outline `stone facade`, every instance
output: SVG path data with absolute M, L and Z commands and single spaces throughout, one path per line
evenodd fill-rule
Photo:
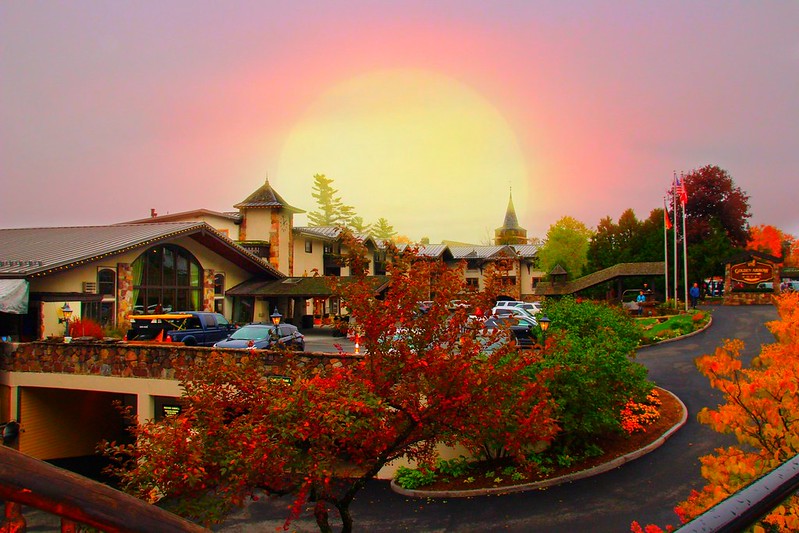
M 219 350 L 203 347 L 187 347 L 180 344 L 136 344 L 75 341 L 69 344 L 49 342 L 38 342 L 13 344 L 5 343 L 0 370 L 10 372 L 29 372 L 108 376 L 153 379 L 172 379 L 193 378 L 195 365 L 200 365 L 208 358 L 218 356 L 220 352 L 235 353 L 237 358 L 251 356 L 246 350 Z M 311 352 L 286 354 L 281 352 L 257 352 L 263 359 L 268 372 L 280 373 L 281 368 L 290 356 L 301 368 L 306 368 L 310 374 L 318 374 L 334 368 L 360 361 L 363 357 L 358 355 L 318 353 Z
M 134 305 L 133 298 L 133 272 L 132 265 L 128 263 L 119 263 L 117 266 L 117 318 L 116 323 L 120 329 L 127 329 L 129 325 L 127 317 L 133 314 L 133 309 Z
M 202 305 L 204 311 L 214 312 L 214 281 L 215 271 L 211 269 L 204 269 L 203 274 L 203 301 Z

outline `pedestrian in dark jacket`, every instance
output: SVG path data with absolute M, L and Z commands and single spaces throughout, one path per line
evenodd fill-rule
M 690 298 L 691 302 L 691 307 L 696 310 L 698 299 L 700 295 L 700 291 L 698 283 L 694 283 L 692 287 L 690 288 L 689 293 Z

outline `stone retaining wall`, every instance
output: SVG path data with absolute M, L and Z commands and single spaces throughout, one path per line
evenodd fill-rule
M 73 342 L 69 344 L 50 342 L 34 342 L 30 343 L 4 343 L 0 370 L 12 372 L 37 372 L 165 379 L 178 379 L 192 376 L 192 369 L 209 357 L 223 352 L 234 353 L 238 357 L 249 356 L 250 352 L 246 350 L 224 350 L 202 347 L 187 347 L 180 344 L 139 344 L 92 342 Z M 263 358 L 266 364 L 277 371 L 290 357 L 314 374 L 332 368 L 359 361 L 362 356 L 346 354 L 336 354 L 309 352 L 302 353 L 264 352 L 258 351 L 258 355 Z

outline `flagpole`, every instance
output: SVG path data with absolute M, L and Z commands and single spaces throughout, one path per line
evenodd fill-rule
M 675 218 L 674 223 L 674 232 L 673 247 L 674 255 L 673 259 L 674 263 L 673 275 L 674 301 L 674 308 L 677 309 L 678 301 L 678 259 L 677 236 L 679 227 L 677 221 L 677 204 L 676 175 L 676 171 L 674 171 L 672 189 L 672 205 Z
M 686 222 L 686 200 L 687 196 L 684 176 L 682 176 L 681 183 L 682 189 L 681 194 L 682 216 L 683 237 L 684 285 L 685 311 L 687 312 L 689 307 L 688 294 L 688 266 L 687 245 Z
M 667 303 L 669 296 L 668 261 L 668 239 L 667 235 L 669 218 L 669 214 L 668 212 L 666 199 L 665 196 L 663 200 L 664 206 L 664 278 L 664 288 L 665 286 L 664 292 L 665 298 Z

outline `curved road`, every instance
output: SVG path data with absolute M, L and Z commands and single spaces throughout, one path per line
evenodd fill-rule
M 632 522 L 679 525 L 679 520 L 673 510 L 676 503 L 685 499 L 691 490 L 703 487 L 698 457 L 711 452 L 714 448 L 731 444 L 735 439 L 714 432 L 696 421 L 696 414 L 702 407 L 719 405 L 720 397 L 697 371 L 693 363 L 694 357 L 713 352 L 726 338 L 739 338 L 745 342 L 744 363 L 760 352 L 760 345 L 774 342 L 764 323 L 777 318 L 776 309 L 771 306 L 721 307 L 713 308 L 713 324 L 708 330 L 683 340 L 642 349 L 637 359 L 649 369 L 651 379 L 660 386 L 673 392 L 683 400 L 689 411 L 688 423 L 661 447 L 652 453 L 605 474 L 544 490 L 499 496 L 488 496 L 465 499 L 429 500 L 407 498 L 391 492 L 387 482 L 375 481 L 363 490 L 352 506 L 356 531 L 383 532 L 405 531 L 422 532 L 462 532 L 467 531 L 628 532 Z M 226 533 L 275 530 L 283 525 L 290 499 L 260 499 L 231 517 L 218 530 Z M 291 524 L 291 531 L 317 531 L 315 523 L 307 514 Z

